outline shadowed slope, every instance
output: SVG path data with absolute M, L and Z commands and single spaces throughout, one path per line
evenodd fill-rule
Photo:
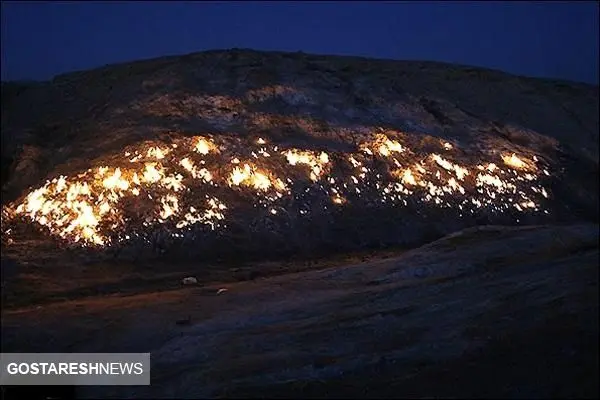
M 143 396 L 188 398 L 224 396 L 410 396 L 592 397 L 597 395 L 598 336 L 598 225 L 512 229 L 497 227 L 461 232 L 395 258 L 243 282 L 157 294 L 90 299 L 19 310 L 5 310 L 3 317 L 3 349 L 15 351 L 47 351 L 52 336 L 52 350 L 87 351 L 152 351 L 153 363 L 153 386 L 146 388 L 80 388 L 81 396 Z M 174 323 L 181 317 L 191 322 L 183 327 Z M 229 290 L 217 296 L 216 289 L 224 287 Z

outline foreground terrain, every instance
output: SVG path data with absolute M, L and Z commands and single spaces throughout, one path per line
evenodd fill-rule
M 32 261 L 26 266 L 13 248 L 12 275 L 3 277 L 2 352 L 152 352 L 152 385 L 148 387 L 76 387 L 77 397 L 149 397 L 172 398 L 258 397 L 503 397 L 522 398 L 598 396 L 598 226 L 592 223 L 566 226 L 488 227 L 472 228 L 406 252 L 355 260 L 344 265 L 299 267 L 292 263 L 273 263 L 262 276 L 250 273 L 227 281 L 201 271 L 201 266 L 172 266 L 172 274 L 164 274 L 162 282 L 131 278 L 135 267 L 123 268 L 123 279 L 102 284 L 91 263 L 75 272 L 67 261 L 64 266 Z M 191 274 L 200 278 L 197 285 L 183 286 L 180 279 Z M 29 296 L 28 285 L 40 292 L 48 295 Z M 117 273 L 98 265 L 107 277 Z M 3 257 L 3 274 L 9 261 Z M 25 299 L 17 301 L 20 292 Z
M 598 397 L 598 86 L 515 76 L 498 71 L 432 62 L 399 61 L 232 49 L 133 62 L 63 75 L 43 83 L 2 82 L 1 135 L 2 352 L 152 352 L 152 385 L 148 387 L 78 387 L 73 395 L 83 398 L 364 397 Z M 13 392 L 16 398 L 32 399 L 34 394 Z

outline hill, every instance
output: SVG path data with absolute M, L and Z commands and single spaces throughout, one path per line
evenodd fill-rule
M 234 246 L 239 253 L 259 257 L 265 253 L 312 254 L 324 251 L 418 245 L 465 227 L 487 224 L 517 224 L 598 221 L 598 86 L 519 77 L 496 71 L 429 62 L 410 62 L 233 49 L 135 62 L 58 76 L 50 82 L 20 84 L 3 91 L 2 129 L 4 221 L 31 220 L 64 245 L 107 247 L 124 257 L 163 254 L 210 257 Z M 69 196 L 80 199 L 80 203 L 69 203 Z M 6 223 L 3 231 L 17 232 Z

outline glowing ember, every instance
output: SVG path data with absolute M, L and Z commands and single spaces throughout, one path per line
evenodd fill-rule
M 172 195 L 167 195 L 161 199 L 162 208 L 160 212 L 160 215 L 163 220 L 165 220 L 176 214 L 179 211 L 178 198 Z
M 179 164 L 195 179 L 201 179 L 205 182 L 209 182 L 212 181 L 212 174 L 205 168 L 198 168 L 190 159 L 186 157 L 181 160 Z
M 127 190 L 130 184 L 125 180 L 121 178 L 121 172 L 119 168 L 116 168 L 114 174 L 108 178 L 106 178 L 103 182 L 104 187 L 108 189 L 116 189 Z M 84 191 L 82 187 L 82 194 L 89 192 L 87 188 Z
M 402 181 L 403 183 L 407 183 L 412 185 L 416 185 L 417 183 L 410 169 L 406 169 L 408 170 L 405 170 L 402 176 Z
M 280 190 L 285 190 L 286 188 L 285 184 L 279 179 L 272 179 L 267 172 L 266 172 L 250 166 L 247 162 L 243 168 L 235 167 L 231 173 L 229 181 L 230 185 L 237 186 L 243 185 L 249 187 L 262 191 L 266 191 L 273 186 Z
M 388 157 L 392 152 L 401 153 L 405 151 L 404 147 L 398 142 L 394 140 L 390 140 L 386 135 L 382 134 L 377 134 L 372 142 L 368 143 L 364 143 L 361 147 L 362 151 L 370 155 L 376 152 L 385 157 Z
M 335 204 L 340 205 L 344 204 L 347 201 L 344 198 L 338 195 L 337 195 L 333 197 L 332 200 Z
M 452 163 L 446 160 L 437 154 L 433 154 L 432 157 L 435 162 L 443 168 L 449 171 L 454 171 L 457 176 L 458 180 L 463 180 L 466 175 L 470 175 L 467 169 L 458 165 Z
M 133 148 L 124 153 L 126 163 L 119 166 L 98 166 L 78 174 L 56 177 L 30 192 L 20 201 L 2 208 L 3 218 L 25 217 L 56 237 L 80 245 L 110 246 L 114 240 L 129 240 L 133 235 L 129 225 L 139 223 L 148 228 L 168 224 L 172 237 L 181 237 L 178 231 L 200 225 L 216 231 L 225 227 L 227 205 L 218 199 L 225 190 L 251 191 L 256 206 L 273 215 L 288 215 L 291 211 L 285 207 L 294 195 L 292 188 L 302 187 L 302 193 L 320 193 L 340 208 L 348 203 L 363 200 L 391 206 L 406 206 L 409 198 L 433 207 L 452 207 L 464 213 L 486 208 L 499 213 L 510 209 L 522 212 L 548 212 L 541 204 L 551 196 L 540 183 L 540 179 L 550 175 L 548 169 L 536 166 L 517 154 L 502 155 L 501 159 L 507 167 L 497 165 L 498 159 L 482 160 L 476 165 L 445 158 L 436 153 L 424 155 L 380 133 L 359 145 L 359 152 L 332 156 L 326 152 L 291 148 L 281 149 L 260 138 L 233 150 L 204 137 L 186 138 L 170 145 Z M 310 181 L 294 182 L 295 178 L 304 167 Z M 131 217 L 125 206 L 133 201 L 133 211 L 139 217 Z M 147 212 L 142 210 L 142 202 L 153 203 Z M 307 207 L 294 212 L 306 215 L 311 211 Z M 442 143 L 445 150 L 452 150 L 452 144 Z M 230 155 L 221 157 L 218 148 Z M 443 153 L 450 158 L 454 153 Z M 222 158 L 212 157 L 212 152 Z M 343 160 L 338 167 L 336 160 Z
M 199 138 L 195 147 L 195 151 L 201 154 L 205 155 L 212 151 L 216 151 L 216 147 L 213 142 L 208 140 L 208 139 L 203 138 Z
M 359 161 L 356 160 L 353 156 L 349 156 L 349 160 L 352 164 L 354 167 L 358 167 L 362 165 Z
M 311 167 L 310 178 L 313 181 L 317 181 L 321 177 L 324 172 L 324 168 L 329 162 L 329 157 L 327 153 L 321 152 L 317 158 L 316 154 L 310 151 L 300 151 L 295 149 L 293 150 L 288 150 L 285 154 L 289 164 L 294 166 L 298 164 L 305 164 Z
M 505 164 L 511 167 L 518 169 L 522 169 L 527 167 L 527 164 L 523 161 L 515 154 L 514 153 L 509 156 L 505 155 L 501 156 Z
M 158 160 L 160 160 L 164 158 L 166 153 L 168 152 L 168 149 L 164 151 L 161 149 L 157 147 L 151 147 L 147 152 L 147 157 L 150 158 L 155 158 Z
M 143 178 L 145 182 L 150 183 L 155 183 L 159 181 L 161 179 L 162 175 L 162 170 L 159 170 L 155 168 L 156 163 L 145 163 L 145 168 L 143 172 Z

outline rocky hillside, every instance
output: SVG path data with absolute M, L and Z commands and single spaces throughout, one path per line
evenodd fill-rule
M 117 65 L 60 76 L 49 82 L 2 85 L 3 244 L 19 239 L 31 222 L 60 244 L 113 250 L 123 257 L 157 253 L 219 255 L 234 248 L 241 254 L 298 253 L 418 244 L 465 227 L 483 224 L 529 224 L 598 220 L 598 86 L 519 77 L 496 71 L 430 62 L 409 62 L 233 49 L 200 53 Z

